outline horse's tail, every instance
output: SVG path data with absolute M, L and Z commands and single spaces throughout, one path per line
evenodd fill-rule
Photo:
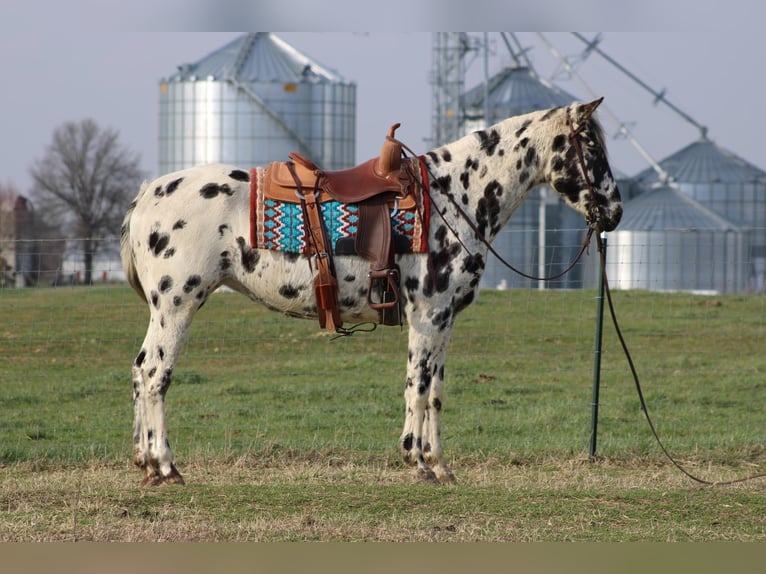
M 144 182 L 139 191 L 135 199 L 131 202 L 126 213 L 121 227 L 120 248 L 120 253 L 123 269 L 128 282 L 145 302 L 147 301 L 144 291 L 139 278 L 135 264 L 135 259 L 132 245 L 130 239 L 130 223 L 133 212 L 137 204 L 149 186 L 148 182 Z

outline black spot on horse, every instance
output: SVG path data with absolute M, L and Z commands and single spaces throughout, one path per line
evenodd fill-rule
M 237 181 L 244 182 L 249 182 L 250 180 L 248 172 L 241 170 L 233 170 L 229 175 L 229 177 Z
M 413 293 L 417 291 L 419 287 L 419 281 L 417 277 L 407 276 L 404 282 L 405 289 L 409 292 Z
M 157 352 L 160 359 L 161 360 L 163 360 L 165 355 L 165 352 L 163 347 L 162 346 L 158 346 Z
M 231 267 L 232 263 L 229 251 L 222 251 L 221 256 L 219 267 L 221 271 L 226 271 Z
M 174 296 L 173 301 L 173 305 L 177 307 L 181 305 L 182 301 L 182 298 L 179 296 Z
M 220 237 L 223 237 L 225 231 L 231 228 L 229 226 L 228 224 L 221 224 L 220 226 L 219 224 L 218 230 Z
M 409 451 L 413 448 L 414 437 L 413 433 L 408 433 L 404 438 L 402 442 L 402 448 L 407 451 Z
M 527 151 L 524 160 L 526 167 L 530 167 L 537 164 L 539 160 L 538 161 L 538 157 L 535 147 L 530 147 Z
M 558 134 L 560 135 L 555 136 L 552 142 L 552 148 L 551 148 L 553 152 L 559 152 L 563 150 L 566 144 L 566 135 L 562 134 Z
M 240 236 L 237 240 L 241 253 L 241 262 L 244 268 L 248 273 L 252 273 L 255 269 L 260 259 L 260 255 L 257 250 L 253 250 L 247 243 L 244 238 Z
M 435 166 L 438 166 L 440 162 L 438 155 L 433 151 L 429 151 L 426 155 L 430 158 Z
M 566 197 L 570 203 L 576 204 L 579 200 L 580 196 L 580 187 L 575 179 L 569 179 L 561 178 L 553 181 L 552 184 L 555 190 L 560 194 Z
M 168 259 L 170 258 L 175 254 L 176 250 L 175 248 L 171 247 L 166 250 L 163 256 L 164 259 Z
M 451 187 L 451 175 L 447 175 L 437 178 L 436 180 L 437 188 L 441 191 L 447 193 Z
M 460 176 L 460 180 L 463 187 L 463 189 L 468 189 L 469 185 L 470 172 L 468 171 L 464 171 Z
M 493 179 L 485 188 L 483 197 L 479 200 L 475 216 L 478 229 L 481 234 L 485 235 L 488 228 L 493 235 L 499 230 L 498 219 L 500 211 L 500 205 L 497 198 L 502 192 L 502 185 L 497 181 Z
M 150 294 L 150 299 L 153 306 L 157 309 L 159 309 L 159 293 L 155 291 L 151 291 Z
M 452 309 L 449 307 L 436 314 L 435 313 L 431 320 L 432 324 L 441 332 L 451 325 Z
M 164 294 L 172 288 L 173 284 L 173 280 L 170 276 L 166 275 L 161 278 L 158 286 L 159 292 Z
M 432 404 L 433 407 L 437 412 L 441 410 L 442 406 L 441 400 L 438 397 L 433 399 Z
M 526 130 L 532 122 L 531 120 L 526 120 L 522 125 L 515 133 L 515 137 L 520 137 Z
M 174 230 L 179 230 L 184 228 L 187 224 L 187 222 L 182 219 L 178 219 L 174 224 L 172 228 Z
M 339 304 L 341 307 L 350 308 L 356 307 L 359 301 L 356 299 L 352 297 L 344 297 L 339 300 Z
M 473 274 L 481 272 L 484 268 L 485 265 L 483 255 L 476 253 L 478 254 L 470 254 L 464 258 L 462 267 L 462 271 Z
M 348 274 L 342 279 L 346 282 L 354 282 L 356 279 L 355 275 L 351 274 Z
M 147 354 L 145 349 L 141 349 L 134 362 L 135 367 L 140 367 L 143 363 Z
M 278 290 L 279 294 L 283 297 L 287 299 L 294 299 L 299 296 L 300 290 L 294 286 L 289 284 L 281 285 Z
M 520 148 L 526 148 L 527 145 L 529 141 L 529 138 L 525 137 L 526 138 L 523 138 L 514 146 L 513 151 L 517 153 Z
M 201 188 L 199 192 L 202 197 L 206 199 L 212 199 L 216 197 L 220 194 L 224 194 L 228 196 L 233 196 L 234 190 L 227 184 L 210 183 L 205 185 Z
M 496 129 L 492 129 L 488 134 L 486 130 L 482 130 L 475 132 L 481 141 L 480 145 L 480 149 L 486 152 L 488 156 L 493 156 L 500 141 L 500 134 Z
M 149 236 L 148 241 L 148 246 L 149 250 L 153 252 L 154 256 L 158 256 L 167 246 L 169 244 L 170 238 L 168 234 L 162 233 L 158 231 L 152 231 Z
M 159 186 L 154 190 L 154 196 L 159 197 L 169 196 L 174 192 L 175 192 L 184 179 L 182 178 L 178 178 L 168 183 L 165 187 Z
M 164 371 L 158 390 L 159 394 L 164 397 L 171 383 L 173 369 L 169 368 Z
M 449 162 L 452 160 L 451 153 L 448 149 L 444 149 L 442 153 L 442 158 L 443 158 L 445 162 Z
M 183 289 L 184 293 L 190 293 L 197 287 L 201 284 L 201 279 L 200 275 L 195 274 L 190 276 L 185 283 Z
M 431 260 L 432 263 L 426 276 L 424 282 L 423 294 L 428 297 L 433 295 L 434 289 L 438 292 L 444 292 L 448 289 L 453 269 L 451 263 L 458 255 L 463 247 L 458 243 L 454 243 L 446 246 L 439 251 L 431 251 Z
M 183 180 L 183 178 L 179 178 L 174 180 L 167 184 L 165 188 L 165 195 L 168 196 L 175 192 Z
M 562 107 L 557 107 L 559 108 L 554 108 L 545 113 L 540 119 L 540 121 L 546 121 L 548 120 L 556 114 L 561 108 Z
M 467 307 L 472 303 L 475 297 L 475 291 L 473 290 L 467 293 L 461 298 L 453 303 L 455 310 L 455 314 L 460 312 Z

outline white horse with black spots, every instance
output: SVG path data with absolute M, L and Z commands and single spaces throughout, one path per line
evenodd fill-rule
M 428 238 L 429 254 L 403 254 L 395 259 L 400 269 L 404 319 L 410 330 L 404 392 L 406 407 L 400 446 L 404 461 L 415 467 L 422 480 L 451 483 L 455 476 L 445 463 L 441 441 L 440 414 L 444 405 L 445 357 L 456 316 L 476 298 L 487 259 L 489 245 L 533 187 L 546 182 L 597 231 L 614 230 L 622 214 L 621 199 L 607 160 L 602 130 L 593 115 L 600 100 L 513 117 L 425 154 L 431 189 L 431 223 Z M 165 400 L 175 366 L 196 311 L 219 286 L 227 286 L 274 310 L 296 317 L 316 318 L 312 270 L 305 256 L 250 248 L 249 172 L 225 165 L 205 165 L 166 175 L 142 187 L 126 214 L 121 232 L 121 258 L 130 283 L 149 306 L 150 318 L 147 334 L 132 366 L 134 409 L 134 462 L 143 472 L 143 485 L 184 483 L 174 464 L 166 425 Z M 378 313 L 370 309 L 365 299 L 369 262 L 357 256 L 335 256 L 342 321 L 378 321 Z

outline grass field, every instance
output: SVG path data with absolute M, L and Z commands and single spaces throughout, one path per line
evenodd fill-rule
M 459 481 L 456 486 L 435 488 L 418 485 L 398 459 L 397 442 L 402 423 L 406 333 L 394 327 L 331 342 L 313 322 L 292 320 L 267 311 L 232 293 L 215 294 L 198 315 L 168 396 L 169 435 L 187 488 L 138 489 L 139 472 L 130 467 L 132 419 L 130 365 L 140 346 L 148 314 L 142 302 L 125 286 L 0 291 L 0 437 L 0 540 L 663 540 L 766 540 L 765 480 L 726 487 L 699 487 L 665 462 L 644 420 L 626 364 L 607 318 L 605 329 L 597 463 L 586 462 L 590 432 L 595 292 L 486 291 L 459 319 L 449 353 L 443 426 L 445 450 Z M 618 292 L 614 302 L 635 359 L 652 416 L 669 449 L 694 472 L 709 480 L 724 480 L 764 471 L 766 415 L 763 348 L 766 341 L 766 300 L 761 296 L 716 296 Z

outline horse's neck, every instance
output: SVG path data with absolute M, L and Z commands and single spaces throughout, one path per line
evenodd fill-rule
M 489 209 L 495 211 L 496 221 L 486 236 L 491 240 L 519 206 L 533 187 L 545 181 L 544 169 L 548 164 L 549 145 L 543 145 L 548 134 L 543 132 L 539 122 L 528 123 L 525 129 L 518 133 L 533 114 L 529 114 L 508 119 L 482 131 L 486 136 L 481 136 L 476 132 L 435 150 L 436 160 L 431 162 L 433 178 L 444 182 L 449 180 L 449 193 L 465 212 L 473 218 Z M 435 188 L 439 192 L 441 187 L 438 182 Z M 530 148 L 535 148 L 530 156 Z

